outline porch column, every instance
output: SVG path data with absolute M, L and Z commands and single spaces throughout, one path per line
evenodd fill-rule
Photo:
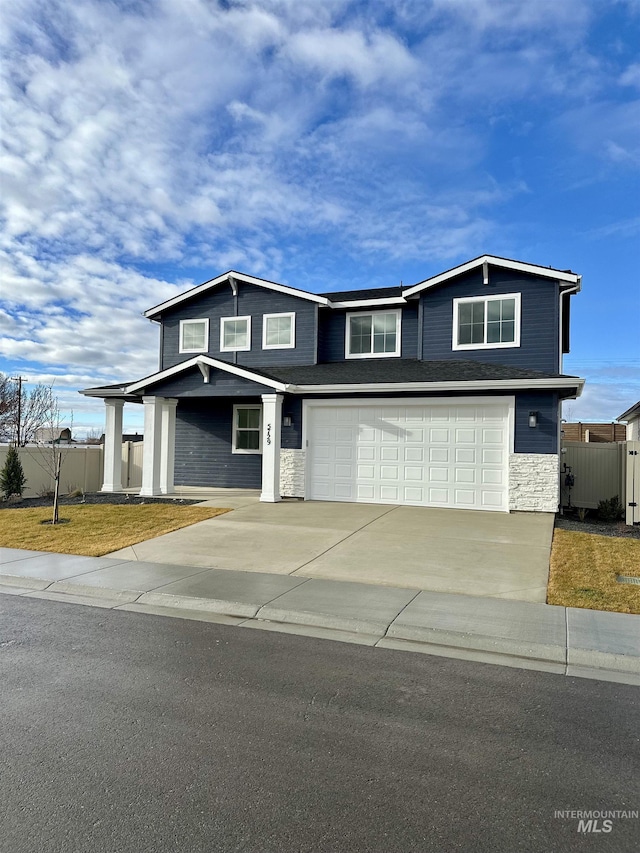
M 141 496 L 155 496 L 161 493 L 160 486 L 162 413 L 164 398 L 160 397 L 145 397 L 143 398 L 144 410 L 144 437 Z
M 280 460 L 281 438 L 282 404 L 283 396 L 279 394 L 263 394 L 262 399 L 263 408 L 262 413 L 262 491 L 260 500 L 266 502 L 277 502 L 281 500 L 280 491 Z
M 101 492 L 122 492 L 122 432 L 124 399 L 105 399 L 106 418 L 104 452 L 103 481 Z
M 172 494 L 174 490 L 175 443 L 176 408 L 178 403 L 178 399 L 165 399 L 162 405 L 161 426 L 160 476 L 160 490 L 162 494 Z

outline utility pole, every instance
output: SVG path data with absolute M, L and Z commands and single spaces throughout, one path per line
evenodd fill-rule
M 21 447 L 21 425 L 22 405 L 21 407 L 22 399 L 22 385 L 23 379 L 20 375 L 19 377 L 12 377 L 11 380 L 18 382 L 18 391 L 17 414 L 16 434 L 17 433 L 16 447 Z

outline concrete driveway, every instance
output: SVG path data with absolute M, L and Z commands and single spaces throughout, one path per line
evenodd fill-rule
M 554 519 L 552 513 L 502 513 L 344 503 L 287 501 L 276 504 L 259 503 L 257 491 L 221 490 L 207 504 L 234 507 L 231 512 L 113 553 L 109 556 L 141 561 L 318 578 L 538 602 L 545 602 Z

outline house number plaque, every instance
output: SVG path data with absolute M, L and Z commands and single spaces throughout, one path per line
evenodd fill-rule
M 269 422 L 269 424 L 267 424 L 266 435 L 266 441 L 267 445 L 271 445 L 272 442 L 271 437 L 271 432 L 272 426 Z

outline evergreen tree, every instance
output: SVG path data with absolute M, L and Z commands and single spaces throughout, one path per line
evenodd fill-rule
M 5 463 L 0 473 L 0 490 L 4 495 L 6 499 L 14 495 L 22 496 L 26 480 L 17 449 L 15 446 L 9 446 Z

